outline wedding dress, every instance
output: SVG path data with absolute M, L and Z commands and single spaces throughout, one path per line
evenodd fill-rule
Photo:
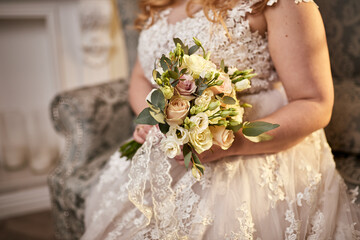
M 166 158 L 158 145 L 163 136 L 155 127 L 148 135 L 145 143 L 132 160 L 127 162 L 116 153 L 111 158 L 96 185 L 86 200 L 85 220 L 86 232 L 81 239 L 197 239 L 254 239 L 258 240 L 275 239 L 360 239 L 358 209 L 355 204 L 356 190 L 350 197 L 344 182 L 336 170 L 334 160 L 322 129 L 309 135 L 300 143 L 288 150 L 273 154 L 227 157 L 220 160 L 205 164 L 205 174 L 198 182 L 191 173 L 171 159 Z M 179 37 L 189 45 L 193 36 L 197 37 L 212 54 L 211 58 L 215 63 L 225 59 L 226 64 L 235 66 L 240 69 L 253 68 L 258 75 L 252 80 L 252 87 L 241 100 L 252 104 L 253 108 L 247 114 L 248 119 L 256 119 L 265 116 L 288 103 L 270 57 L 266 38 L 251 30 L 245 15 L 251 12 L 251 7 L 257 0 L 240 0 L 236 7 L 229 11 L 225 23 L 232 38 L 230 42 L 223 27 L 208 21 L 202 11 L 196 12 L 193 18 L 186 18 L 174 24 L 168 23 L 167 15 L 171 14 L 171 9 L 164 10 L 151 27 L 142 31 L 139 41 L 138 54 L 146 76 L 151 79 L 154 60 L 173 49 L 173 37 Z M 278 0 L 269 0 L 268 6 L 275 4 Z M 314 4 L 312 3 L 298 3 L 302 0 L 294 0 L 298 4 Z

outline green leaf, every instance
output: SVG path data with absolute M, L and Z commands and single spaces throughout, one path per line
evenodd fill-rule
M 236 100 L 234 98 L 227 96 L 225 96 L 220 100 L 224 103 L 230 105 L 236 104 Z
M 171 81 L 170 80 L 170 84 L 174 87 L 179 83 L 179 79 Z
M 158 89 L 154 91 L 153 92 L 151 95 L 151 102 L 154 106 L 158 107 L 161 111 L 164 111 L 165 107 L 165 98 L 161 90 L 159 89 Z
M 162 133 L 165 134 L 169 131 L 169 127 L 170 127 L 166 122 L 165 124 L 159 123 L 159 128 Z
M 183 47 L 184 54 L 190 55 L 188 54 L 189 52 L 189 50 L 187 45 Z
M 150 111 L 151 111 L 150 108 L 145 108 L 138 116 L 135 121 L 136 124 L 140 124 L 155 125 L 159 123 L 151 116 Z
M 224 59 L 222 59 L 220 65 L 220 67 L 223 71 L 225 67 Z
M 177 38 L 173 38 L 173 40 L 176 47 L 178 42 L 184 50 L 185 45 L 184 44 L 181 40 L 182 39 Z
M 150 115 L 159 123 L 165 124 L 165 117 L 163 113 L 161 112 L 155 112 L 151 110 L 150 111 Z
M 157 78 L 157 73 L 158 73 L 155 68 L 152 73 L 153 79 L 156 80 Z
M 171 65 L 171 60 L 168 58 L 163 54 L 161 58 L 160 59 L 160 64 L 162 68 L 164 71 L 169 70 L 169 69 Z
M 188 169 L 189 164 L 191 160 L 192 151 L 190 146 L 187 144 L 186 143 L 183 147 L 183 151 L 184 161 L 185 167 Z
M 180 75 L 182 75 L 186 73 L 187 72 L 187 68 L 183 68 L 180 72 Z
M 274 129 L 280 126 L 281 125 L 269 123 L 265 122 L 259 121 L 257 122 L 245 122 L 243 125 L 243 129 L 242 131 L 244 135 L 251 137 L 255 137 L 266 132 Z
M 204 79 L 200 77 L 200 78 L 195 81 L 197 86 L 198 86 L 197 91 L 196 90 L 197 95 L 201 96 L 204 90 L 208 88 L 208 84 L 205 83 Z
M 241 124 L 240 124 L 233 126 L 229 125 L 228 124 L 227 129 L 232 130 L 234 133 L 239 131 L 242 127 L 244 125 Z
M 191 55 L 195 53 L 200 47 L 198 45 L 194 45 L 191 47 L 190 48 L 188 52 L 188 55 Z
M 272 137 L 274 136 L 269 135 L 265 133 L 261 134 L 259 136 L 255 136 L 253 137 L 244 135 L 244 137 L 253 142 L 258 143 L 256 142 L 268 141 L 274 138 Z
M 200 170 L 201 173 L 204 174 L 204 167 L 201 162 L 196 153 L 192 153 L 192 156 L 194 160 L 196 168 L 199 170 Z M 203 166 L 199 168 L 198 166 L 200 165 Z
M 178 79 L 179 77 L 179 75 L 174 71 L 169 71 L 169 76 L 174 79 Z
M 142 145 L 134 140 L 133 140 L 124 144 L 120 147 L 119 152 L 121 153 L 121 157 L 125 157 L 128 159 L 126 160 L 131 160 L 131 159 L 135 154 L 137 151 Z
M 161 112 L 160 108 L 152 104 L 151 102 L 147 101 L 149 105 L 150 110 L 156 113 L 160 113 Z

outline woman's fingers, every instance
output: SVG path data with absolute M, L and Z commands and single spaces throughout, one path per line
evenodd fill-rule
M 133 137 L 135 141 L 141 144 L 143 144 L 146 139 L 146 137 L 152 127 L 153 126 L 140 124 L 138 125 L 137 125 L 133 134 Z

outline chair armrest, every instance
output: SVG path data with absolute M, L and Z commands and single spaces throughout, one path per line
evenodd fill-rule
M 132 116 L 127 99 L 127 91 L 128 87 L 125 79 L 111 82 L 60 93 L 53 100 L 51 106 L 51 116 L 54 127 L 60 134 L 64 135 L 66 140 L 65 149 L 60 160 L 58 167 L 66 169 L 71 172 L 84 165 L 89 163 L 94 159 L 101 155 L 117 148 L 123 140 L 129 138 L 132 130 Z

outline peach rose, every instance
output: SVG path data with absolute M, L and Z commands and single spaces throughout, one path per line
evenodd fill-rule
M 228 75 L 224 73 L 220 73 L 220 77 L 219 75 L 218 80 L 222 80 L 223 81 L 222 85 L 218 86 L 214 86 L 209 88 L 211 90 L 212 90 L 215 95 L 217 94 L 224 93 L 226 95 L 231 95 L 233 87 L 232 88 L 232 83 Z
M 182 124 L 188 113 L 190 108 L 190 104 L 189 101 L 179 96 L 174 96 L 170 101 L 166 109 L 166 121 L 169 125 L 173 125 L 175 124 L 179 125 Z
M 213 143 L 219 146 L 224 150 L 226 150 L 231 147 L 232 144 L 234 140 L 234 134 L 232 130 L 229 130 L 224 127 L 226 126 L 211 126 L 209 127 L 213 137 Z

